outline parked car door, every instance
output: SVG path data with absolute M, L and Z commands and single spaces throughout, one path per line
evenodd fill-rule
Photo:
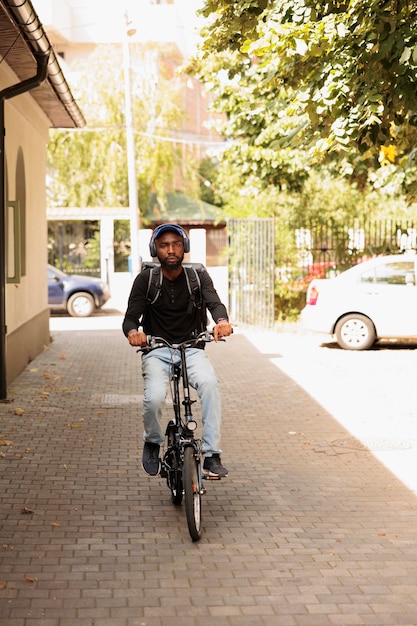
M 415 261 L 410 259 L 402 260 L 388 260 L 380 263 L 360 274 L 358 278 L 358 311 L 361 310 L 373 320 L 379 336 L 417 336 L 417 294 Z

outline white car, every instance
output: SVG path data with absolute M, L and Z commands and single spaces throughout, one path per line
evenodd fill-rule
M 300 312 L 303 328 L 336 336 L 337 344 L 342 348 L 352 350 L 364 350 L 370 348 L 379 338 L 406 339 L 417 338 L 417 287 L 416 279 L 417 255 L 400 254 L 395 255 L 375 257 L 359 264 L 330 279 L 315 279 L 308 285 L 305 308 Z

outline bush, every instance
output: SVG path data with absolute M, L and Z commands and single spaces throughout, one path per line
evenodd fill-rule
M 305 289 L 295 289 L 287 283 L 278 282 L 275 286 L 275 322 L 291 321 L 292 322 L 297 320 L 303 307 L 305 306 L 306 297 L 306 293 Z

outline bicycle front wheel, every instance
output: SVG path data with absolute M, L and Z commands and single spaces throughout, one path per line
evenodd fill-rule
M 184 452 L 183 475 L 183 481 L 187 522 L 190 535 L 193 541 L 200 540 L 202 531 L 201 526 L 201 467 L 196 458 L 194 449 L 191 445 L 186 447 Z
M 177 446 L 175 446 L 175 426 L 171 421 L 167 428 L 167 433 L 166 431 L 168 451 L 165 456 L 166 463 L 168 467 L 167 472 L 167 482 L 171 492 L 171 500 L 173 504 L 177 505 L 181 504 L 183 497 L 183 488 L 182 475 L 180 467 L 179 450 Z

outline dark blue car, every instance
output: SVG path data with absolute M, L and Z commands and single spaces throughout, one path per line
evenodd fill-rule
M 93 277 L 77 275 L 69 275 L 48 264 L 48 302 L 50 309 L 57 309 L 66 310 L 69 315 L 76 317 L 86 317 L 90 315 L 97 309 L 101 307 L 107 302 L 110 297 L 110 293 L 108 285 L 99 279 Z

